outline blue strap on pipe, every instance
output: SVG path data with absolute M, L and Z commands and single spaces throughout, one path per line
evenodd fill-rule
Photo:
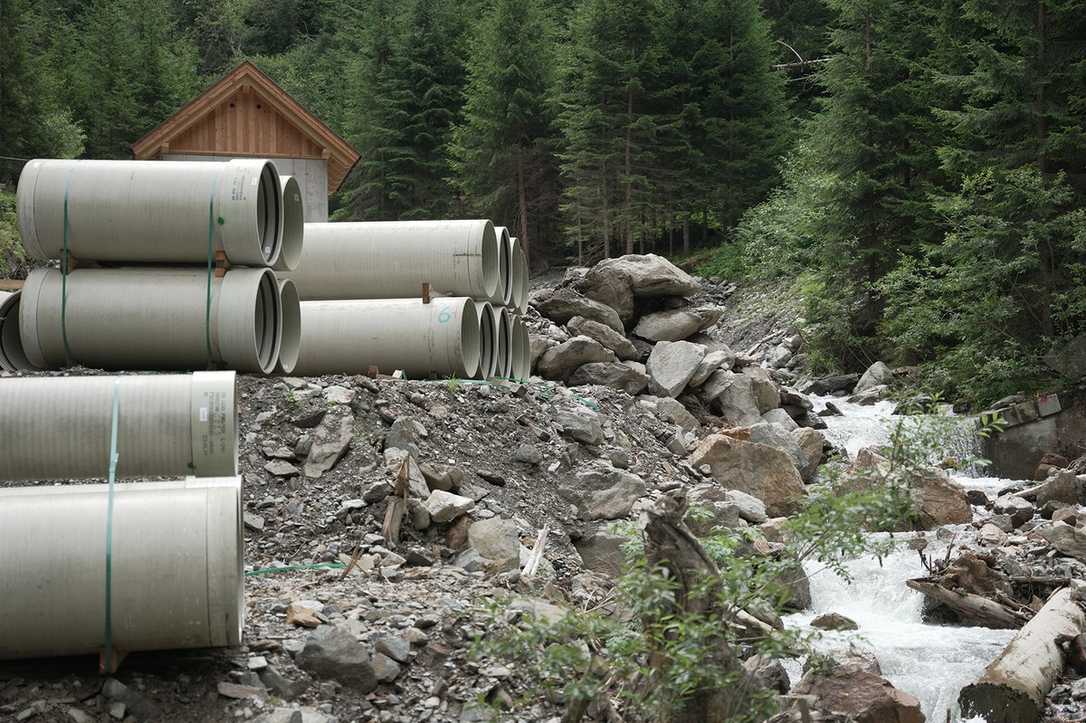
M 103 672 L 113 672 L 112 609 L 112 532 L 114 500 L 114 488 L 118 459 L 117 444 L 119 412 L 119 391 L 120 379 L 113 382 L 110 450 L 109 454 L 106 533 L 105 578 L 105 609 L 104 632 Z

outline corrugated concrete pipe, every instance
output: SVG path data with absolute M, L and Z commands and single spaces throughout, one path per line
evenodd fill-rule
M 480 352 L 480 324 L 474 301 L 465 297 L 436 297 L 427 305 L 420 299 L 305 301 L 301 302 L 301 338 L 299 359 L 294 373 L 303 377 L 335 373 L 364 374 L 373 366 L 384 374 L 402 370 L 411 378 L 446 377 L 473 378 L 479 368 Z
M 301 323 L 300 300 L 294 283 L 289 279 L 279 279 L 278 284 L 282 314 L 282 331 L 278 359 L 275 370 L 277 374 L 288 375 L 292 373 L 298 361 L 300 346 Z
M 495 344 L 497 343 L 492 307 L 489 302 L 474 302 L 480 326 L 480 354 L 478 370 L 474 378 L 481 379 L 488 379 L 494 375 L 494 370 L 497 360 L 497 352 Z
M 510 243 L 510 236 L 506 227 L 494 227 L 499 242 L 500 276 L 499 286 L 492 301 L 499 305 L 509 305 L 513 292 L 513 280 L 512 255 Z
M 34 369 L 27 358 L 23 349 L 19 327 L 19 313 L 21 293 L 18 291 L 11 293 L 0 291 L 0 370 L 12 373 L 20 371 L 29 371 Z
M 68 218 L 68 246 L 71 255 L 80 259 L 112 262 L 207 263 L 209 224 L 214 235 L 213 245 L 221 247 L 232 265 L 273 266 L 279 262 L 284 242 L 284 205 L 280 178 L 273 163 L 260 159 L 237 159 L 225 162 L 181 162 L 81 160 L 32 160 L 23 167 L 17 191 L 17 208 L 20 233 L 27 252 L 36 259 L 61 258 L 64 246 L 64 218 Z M 301 239 L 289 239 L 286 245 L 294 249 Z
M 295 269 L 300 261 L 303 247 L 304 227 L 304 204 L 300 187 L 293 176 L 280 176 L 283 201 L 283 234 L 281 252 L 278 259 L 271 267 L 278 271 L 290 271 Z
M 0 379 L 0 439 L 4 442 L 0 459 L 0 480 L 42 480 L 102 478 L 107 477 L 111 436 L 114 382 L 118 385 L 117 473 L 119 477 L 232 476 L 237 473 L 238 439 L 235 372 L 197 372 L 190 375 L 149 375 L 62 377 L 39 377 Z
M 124 483 L 114 486 L 111 593 L 112 648 L 124 652 L 240 645 L 244 616 L 243 593 L 243 548 L 239 477 L 173 482 Z M 0 489 L 0 576 L 9 613 L 0 617 L 0 659 L 88 654 L 104 649 L 106 575 L 107 485 L 71 485 Z
M 510 353 L 508 319 L 504 312 L 504 308 L 494 305 L 492 309 L 496 342 L 495 346 L 496 356 L 494 370 L 491 376 L 497 378 L 507 377 L 510 369 Z
M 430 282 L 433 294 L 487 300 L 493 298 L 499 282 L 500 252 L 492 224 L 485 220 L 441 221 L 306 223 L 302 257 L 297 269 L 284 275 L 294 280 L 302 300 L 401 299 L 421 297 L 423 282 Z
M 54 269 L 33 270 L 24 285 L 20 305 L 20 331 L 27 358 L 38 368 L 50 369 L 78 363 L 90 368 L 115 369 L 187 370 L 206 368 L 210 363 L 239 371 L 271 373 L 279 357 L 283 323 L 277 279 L 271 269 L 230 268 L 222 278 L 212 278 L 211 305 L 207 307 L 207 271 L 199 268 L 119 268 L 115 269 L 78 269 L 68 274 L 65 322 L 62 326 L 62 274 Z
M 512 377 L 519 380 L 527 380 L 531 375 L 530 360 L 530 344 L 528 328 L 519 314 L 513 314 L 512 349 L 511 355 L 512 363 Z
M 528 304 L 530 272 L 523 245 L 517 237 L 512 237 L 510 241 L 511 255 L 511 265 L 513 276 L 512 298 L 510 304 L 521 314 L 527 313 Z

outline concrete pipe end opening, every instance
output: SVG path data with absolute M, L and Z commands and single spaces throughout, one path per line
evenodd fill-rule
M 21 293 L 17 291 L 13 293 L 0 292 L 0 369 L 10 372 L 28 371 L 36 369 L 29 361 L 24 351 L 20 329 L 19 311 Z
M 475 297 L 483 300 L 492 300 L 496 301 L 500 283 L 501 263 L 500 246 L 493 224 L 488 220 L 480 220 L 476 224 L 472 234 L 478 237 L 479 253 L 481 260 L 480 294 Z
M 495 338 L 491 306 L 489 302 L 476 302 L 475 307 L 479 321 L 480 329 L 480 358 L 475 379 L 485 379 L 492 376 L 495 359 Z
M 219 211 L 218 223 L 221 232 L 224 251 L 231 263 L 252 266 L 274 266 L 279 262 L 282 251 L 284 231 L 283 189 L 277 169 L 271 161 L 260 159 L 235 159 L 228 162 L 227 177 L 220 186 L 217 207 Z
M 514 281 L 513 292 L 509 305 L 513 307 L 521 314 L 527 313 L 529 282 L 529 269 L 523 245 L 517 237 L 512 237 L 510 245 L 511 249 L 511 263 L 513 271 Z
M 491 300 L 496 304 L 505 305 L 509 304 L 513 288 L 512 252 L 510 242 L 510 236 L 506 227 L 495 227 L 499 252 L 499 283 L 494 296 Z
M 41 245 L 38 237 L 34 213 L 35 195 L 37 181 L 41 170 L 46 161 L 39 159 L 35 159 L 26 163 L 21 171 L 17 186 L 16 200 L 17 220 L 18 227 L 23 246 L 32 258 L 42 260 L 50 258 Z
M 257 269 L 230 269 L 223 278 L 218 307 L 218 337 L 220 356 L 227 367 L 235 370 L 266 374 L 273 372 L 279 357 L 282 336 L 283 322 L 279 289 L 274 272 L 267 268 Z
M 513 332 L 512 371 L 511 375 L 518 380 L 526 380 L 530 375 L 530 341 L 527 327 L 519 315 L 514 315 Z
M 459 343 L 460 368 L 456 369 L 457 375 L 465 379 L 474 378 L 480 367 L 480 354 L 481 338 L 479 315 L 475 307 L 475 303 L 468 297 L 461 300 L 460 316 Z
M 301 325 L 300 298 L 294 283 L 291 279 L 278 279 L 282 320 L 282 332 L 280 342 L 280 347 L 276 372 L 280 374 L 288 375 L 293 372 L 299 357 L 300 347 Z
M 514 353 L 515 336 L 514 332 L 515 316 L 507 307 L 501 308 L 503 328 L 505 336 L 506 352 L 506 356 L 504 360 L 504 368 L 502 376 L 508 378 L 512 376 L 515 362 Z
M 508 377 L 509 371 L 510 338 L 508 326 L 508 320 L 503 308 L 495 305 L 493 309 L 495 333 L 498 340 L 494 347 L 497 351 L 493 376 L 497 378 Z
M 281 252 L 277 261 L 273 264 L 273 268 L 278 271 L 294 271 L 301 260 L 304 234 L 304 205 L 299 185 L 293 176 L 280 176 L 283 204 L 283 226 Z

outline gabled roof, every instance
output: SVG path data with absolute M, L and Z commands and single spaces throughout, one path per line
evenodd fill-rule
M 157 127 L 131 145 L 136 160 L 156 158 L 166 153 L 198 155 L 323 158 L 328 159 L 328 191 L 334 192 L 360 157 L 359 152 L 291 97 L 269 77 L 249 61 L 245 61 Z

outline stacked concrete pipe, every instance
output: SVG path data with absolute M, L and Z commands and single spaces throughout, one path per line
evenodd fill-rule
M 244 618 L 242 521 L 239 477 L 172 482 L 129 483 L 114 486 L 111 531 L 110 621 L 112 649 L 123 652 L 240 645 Z M 102 651 L 105 645 L 106 593 L 107 578 L 103 572 L 107 541 L 108 484 L 0 489 L 0 573 L 7 605 L 18 614 L 0 615 L 0 659 L 86 654 Z
M 304 301 L 301 305 L 301 337 L 299 358 L 294 373 L 298 375 L 311 376 L 333 373 L 364 374 L 375 368 L 383 373 L 401 369 L 410 378 L 446 377 L 471 378 L 477 373 L 480 361 L 480 323 L 474 300 L 466 297 L 437 297 L 427 302 L 417 298 L 366 300 Z
M 521 314 L 526 314 L 528 305 L 530 271 L 523 245 L 516 236 L 510 238 L 512 282 L 512 295 L 509 305 L 517 310 Z
M 19 312 L 21 292 L 17 291 L 12 293 L 0 291 L 0 370 L 11 373 L 34 370 L 34 366 L 28 360 L 23 349 L 19 327 Z
M 41 369 L 59 368 L 76 363 L 92 368 L 110 369 L 185 370 L 217 365 L 240 371 L 269 374 L 278 362 L 284 325 L 280 293 L 274 272 L 266 268 L 235 268 L 211 280 L 209 307 L 207 270 L 191 267 L 163 268 L 134 267 L 107 269 L 78 269 L 67 275 L 65 303 L 62 273 L 54 269 L 37 269 L 30 274 L 23 288 L 20 306 L 20 329 L 23 348 L 30 362 Z
M 501 378 L 508 377 L 510 369 L 510 356 L 508 318 L 505 313 L 505 308 L 494 304 L 491 308 L 493 316 L 493 325 L 496 340 L 495 347 L 496 356 L 494 369 L 491 378 Z
M 525 380 L 529 378 L 531 371 L 530 346 L 529 332 L 520 314 L 514 314 L 513 319 L 511 361 L 511 376 L 518 380 Z
M 487 300 L 495 299 L 500 279 L 500 249 L 492 222 L 485 220 L 441 221 L 305 223 L 305 243 L 298 268 L 285 275 L 294 281 L 302 300 L 398 299 L 422 297 L 422 284 L 429 283 L 431 294 Z
M 118 405 L 117 426 L 117 477 L 186 476 L 234 476 L 237 472 L 237 436 L 235 372 L 198 372 L 193 374 L 65 377 L 40 377 L 0 379 L 0 439 L 4 440 L 4 452 L 0 457 L 0 480 L 45 480 L 84 479 L 104 476 L 108 470 L 113 414 L 113 393 L 116 385 Z
M 510 240 L 510 236 L 506 227 L 495 227 L 495 231 L 499 245 L 500 277 L 499 286 L 492 300 L 496 304 L 503 306 L 509 306 L 513 291 L 513 277 L 512 254 Z
M 68 275 L 53 269 L 35 269 L 25 283 L 19 302 L 19 340 L 29 364 L 42 370 L 78 364 L 103 369 L 174 370 L 219 367 L 264 374 L 274 371 L 282 353 L 288 363 L 297 346 L 297 296 L 290 288 L 280 289 L 273 268 L 289 270 L 300 260 L 304 228 L 303 201 L 295 179 L 280 176 L 271 162 L 259 159 L 239 159 L 223 162 L 170 162 L 33 160 L 23 168 L 17 193 L 19 227 L 25 249 L 33 259 L 68 258 L 79 263 Z
M 499 360 L 498 355 L 499 351 L 497 345 L 499 341 L 494 323 L 492 307 L 489 302 L 476 302 L 475 306 L 480 326 L 480 355 L 478 369 L 474 378 L 481 379 L 487 379 L 494 376 L 496 366 Z

